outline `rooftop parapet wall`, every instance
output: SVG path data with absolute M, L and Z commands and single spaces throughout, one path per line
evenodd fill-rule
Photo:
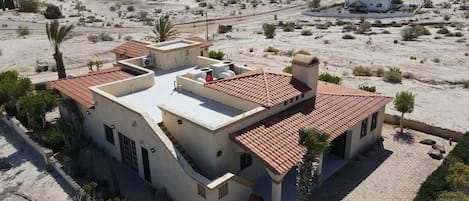
M 223 61 L 215 59 L 202 56 L 198 56 L 197 59 L 197 66 L 200 67 L 209 67 L 213 64 L 219 63 Z M 239 74 L 254 70 L 254 69 L 248 67 L 244 67 L 234 64 L 234 72 L 237 74 Z
M 145 89 L 146 89 L 154 85 L 154 72 L 138 66 L 133 64 L 140 60 L 141 62 L 141 57 L 137 57 L 139 58 L 135 58 L 119 61 L 119 63 L 124 71 L 125 71 L 127 67 L 129 71 L 136 71 L 143 72 L 143 74 L 133 77 L 129 79 L 122 80 L 110 83 L 99 86 L 100 89 L 116 97 L 124 95 Z

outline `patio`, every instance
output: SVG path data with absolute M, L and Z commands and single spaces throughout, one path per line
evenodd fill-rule
M 324 157 L 323 161 L 322 178 L 323 183 L 332 176 L 347 164 L 348 160 L 339 157 L 333 154 L 329 153 Z M 297 171 L 295 166 L 286 174 L 283 180 L 282 185 L 282 200 L 288 201 L 292 200 L 296 200 L 296 179 Z M 266 172 L 264 176 L 257 181 L 254 187 L 254 194 L 261 196 L 265 201 L 271 200 L 271 185 L 272 183 L 271 178 Z M 312 189 L 316 188 L 318 186 L 313 186 Z

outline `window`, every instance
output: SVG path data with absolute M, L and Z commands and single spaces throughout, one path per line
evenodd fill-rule
M 106 138 L 107 141 L 113 145 L 115 144 L 114 141 L 113 129 L 110 127 L 106 125 L 104 125 L 105 132 Z
M 228 194 L 228 183 L 224 183 L 226 184 L 221 185 L 218 190 L 219 194 L 219 199 L 220 199 L 224 197 Z
M 138 170 L 137 160 L 136 153 L 135 142 L 129 138 L 119 133 L 119 139 L 121 151 L 121 155 L 123 163 L 135 170 Z
M 380 4 L 379 2 L 376 7 L 379 8 L 383 7 L 382 6 L 381 2 Z
M 246 168 L 247 168 L 252 165 L 252 156 L 246 153 L 244 153 L 240 155 L 240 169 L 242 170 Z
M 362 121 L 361 126 L 361 131 L 360 138 L 365 137 L 363 136 L 367 135 L 367 131 L 368 119 L 366 119 Z
M 198 184 L 197 183 L 197 187 L 198 193 L 201 197 L 206 198 L 206 190 L 202 185 Z
M 375 112 L 372 116 L 371 126 L 370 131 L 373 131 L 377 126 L 378 112 Z

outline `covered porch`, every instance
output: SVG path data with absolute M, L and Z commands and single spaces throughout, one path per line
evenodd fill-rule
M 283 177 L 280 175 L 273 175 L 268 169 L 263 176 L 255 182 L 255 185 L 253 191 L 254 194 L 261 197 L 265 201 L 285 201 L 296 200 L 296 179 L 297 173 L 296 166 L 293 166 Z M 347 160 L 332 153 L 328 153 L 323 157 L 321 169 L 321 181 L 323 182 L 330 178 L 343 167 L 349 162 Z M 313 190 L 316 186 L 312 186 Z M 281 196 L 281 199 L 277 198 Z

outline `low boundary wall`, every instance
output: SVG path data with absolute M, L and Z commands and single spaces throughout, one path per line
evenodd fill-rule
M 7 125 L 14 130 L 15 134 L 19 136 L 25 141 L 27 145 L 31 147 L 36 154 L 40 155 L 45 165 L 50 165 L 60 176 L 65 182 L 68 186 L 73 192 L 81 192 L 82 188 L 62 169 L 62 165 L 52 156 L 52 151 L 47 149 L 42 148 L 42 147 L 30 138 L 26 133 L 31 132 L 21 124 L 21 122 L 14 117 L 8 117 L 4 114 L 0 114 L 2 121 Z M 74 196 L 71 193 L 70 196 Z
M 409 128 L 413 130 L 415 130 L 433 135 L 449 139 L 450 138 L 454 139 L 455 140 L 459 140 L 463 138 L 464 134 L 460 132 L 429 125 L 422 122 L 417 121 L 413 120 L 405 119 L 404 120 L 403 124 L 405 128 Z M 400 124 L 400 117 L 396 115 L 385 114 L 384 118 L 384 122 L 389 124 L 398 125 Z
M 302 14 L 303 15 L 317 17 L 321 17 L 342 18 L 357 18 L 355 19 L 364 18 L 382 19 L 391 18 L 398 18 L 413 17 L 415 16 L 415 12 L 405 13 L 333 13 L 331 12 L 327 13 L 307 11 L 303 11 Z

